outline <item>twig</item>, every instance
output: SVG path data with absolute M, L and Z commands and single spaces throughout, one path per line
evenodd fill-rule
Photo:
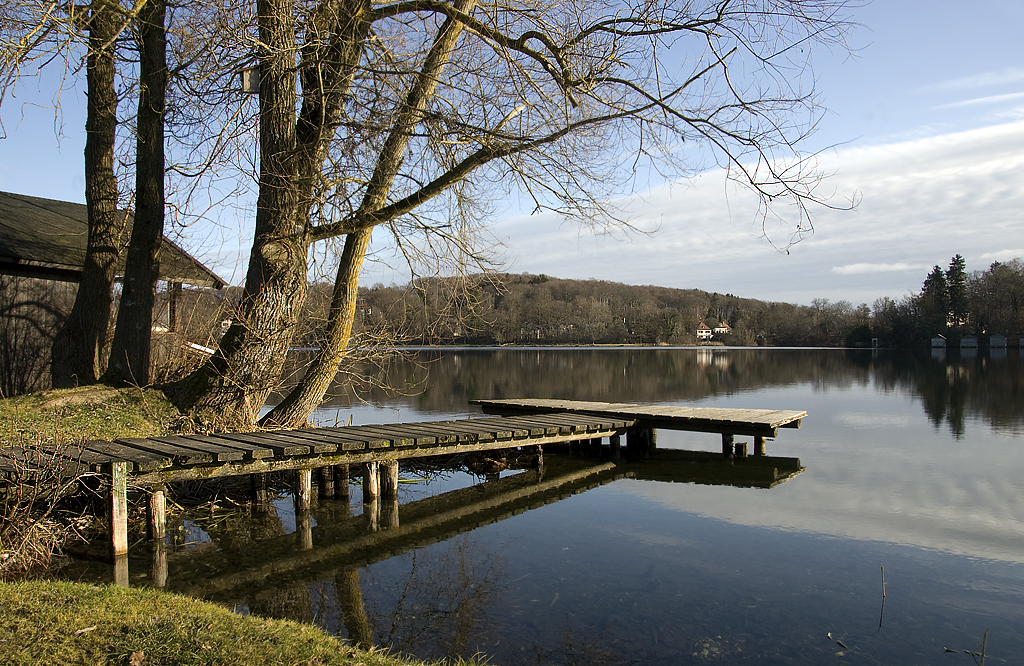
M 884 614 L 884 609 L 886 594 L 884 574 L 884 563 L 881 567 L 882 598 L 878 631 L 881 631 Z

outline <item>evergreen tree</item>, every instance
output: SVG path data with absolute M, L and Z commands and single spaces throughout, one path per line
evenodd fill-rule
M 950 309 L 948 285 L 946 277 L 939 265 L 935 265 L 930 273 L 925 279 L 920 297 L 922 320 L 930 335 L 946 329 L 948 325 L 948 317 Z
M 966 267 L 964 258 L 957 253 L 951 260 L 945 275 L 945 279 L 948 297 L 949 312 L 952 316 L 953 326 L 958 328 L 967 322 L 969 310 Z

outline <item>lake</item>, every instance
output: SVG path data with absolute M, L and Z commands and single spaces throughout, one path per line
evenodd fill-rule
M 804 470 L 768 488 L 715 481 L 688 483 L 606 474 L 556 487 L 559 480 L 608 461 L 548 457 L 546 472 L 509 470 L 486 478 L 461 471 L 402 470 L 399 516 L 389 541 L 374 543 L 366 531 L 357 484 L 350 502 L 320 500 L 313 513 L 313 549 L 295 537 L 295 515 L 286 496 L 267 514 L 241 512 L 214 520 L 192 515 L 180 525 L 170 560 L 167 587 L 230 604 L 240 611 L 316 622 L 334 633 L 426 658 L 484 654 L 496 665 L 537 664 L 842 663 L 969 664 L 985 638 L 988 663 L 1016 662 L 1024 649 L 1024 375 L 1018 350 L 928 352 L 710 348 L 546 349 L 425 349 L 384 365 L 376 378 L 405 395 L 365 387 L 361 400 L 341 390 L 316 415 L 322 422 L 363 424 L 446 419 L 479 415 L 468 399 L 529 397 L 808 411 L 800 429 L 784 429 L 767 446 L 771 456 L 798 458 Z M 658 448 L 721 451 L 718 434 L 658 432 Z M 430 523 L 431 515 L 456 516 L 464 502 L 481 506 L 472 524 Z M 401 534 L 396 526 L 422 513 L 424 528 Z M 133 566 L 133 584 L 147 584 L 144 566 Z M 525 497 L 501 507 L 487 498 Z

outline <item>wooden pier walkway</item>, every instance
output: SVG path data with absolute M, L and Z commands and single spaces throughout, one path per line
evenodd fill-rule
M 664 406 L 549 399 L 513 399 L 509 400 L 470 400 L 470 404 L 480 406 L 485 413 L 502 415 L 567 413 L 612 416 L 631 420 L 643 427 L 775 438 L 779 428 L 799 428 L 801 419 L 807 416 L 807 411 Z
M 470 401 L 488 412 L 507 416 L 446 421 L 321 428 L 279 431 L 85 441 L 78 450 L 2 450 L 0 466 L 7 465 L 61 467 L 67 477 L 90 473 L 103 474 L 110 489 L 109 510 L 112 547 L 115 558 L 125 556 L 128 549 L 127 522 L 127 487 L 142 487 L 149 491 L 149 537 L 162 540 L 165 535 L 165 485 L 171 482 L 253 474 L 255 492 L 265 472 L 296 471 L 296 511 L 305 512 L 310 508 L 313 469 L 320 469 L 323 483 L 348 483 L 348 465 L 362 465 L 364 499 L 395 497 L 398 489 L 398 460 L 522 447 L 535 452 L 538 465 L 542 465 L 544 444 L 576 442 L 579 447 L 597 448 L 608 437 L 610 457 L 619 459 L 623 435 L 627 458 L 648 458 L 656 448 L 656 428 L 722 433 L 722 456 L 747 457 L 747 444 L 734 442 L 735 435 L 754 436 L 753 456 L 766 456 L 764 438 L 776 436 L 780 427 L 797 427 L 807 412 L 673 407 L 612 403 L 526 399 Z

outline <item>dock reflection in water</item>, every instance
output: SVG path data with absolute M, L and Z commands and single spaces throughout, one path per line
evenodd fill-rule
M 724 458 L 718 453 L 660 449 L 651 460 L 626 462 L 555 454 L 546 456 L 544 466 L 401 504 L 395 499 L 352 504 L 347 500 L 320 500 L 311 513 L 294 515 L 294 533 L 290 531 L 288 510 L 252 511 L 203 526 L 209 541 L 172 552 L 156 549 L 148 584 L 230 605 L 245 612 L 319 623 L 362 645 L 378 644 L 400 650 L 412 650 L 408 637 L 438 632 L 437 622 L 450 625 L 430 642 L 445 655 L 458 656 L 467 643 L 485 597 L 496 589 L 496 554 L 467 556 L 464 534 L 621 479 L 771 488 L 804 471 L 799 459 L 767 456 Z M 426 585 L 434 590 L 417 596 L 416 609 L 404 608 L 400 598 L 387 613 L 374 601 L 368 614 L 361 587 L 360 570 L 410 551 L 417 573 L 405 580 L 405 587 Z M 419 551 L 438 542 L 446 542 L 436 562 Z M 132 583 L 147 584 L 141 575 Z M 423 607 L 427 598 L 434 608 Z

